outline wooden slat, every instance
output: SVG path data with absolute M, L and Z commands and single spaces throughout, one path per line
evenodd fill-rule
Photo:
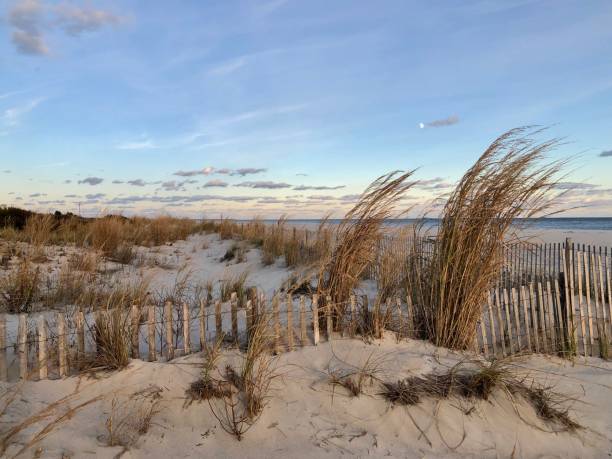
M 350 298 L 350 320 L 349 335 L 352 339 L 355 335 L 356 327 L 356 319 L 357 321 L 356 312 L 356 300 L 355 295 L 351 295 Z
M 299 299 L 300 329 L 300 342 L 302 346 L 308 346 L 308 338 L 307 331 L 306 318 L 305 299 L 302 294 Z
M 24 380 L 27 379 L 28 371 L 28 359 L 27 336 L 27 315 L 22 313 L 23 314 L 19 314 L 18 323 L 18 344 L 19 366 L 19 377 Z
M 550 349 L 547 337 L 546 324 L 544 312 L 544 303 L 542 287 L 542 283 L 538 281 L 537 285 L 538 301 L 538 308 L 539 322 L 541 330 L 542 348 L 545 352 Z
M 77 361 L 79 366 L 84 362 L 85 354 L 85 320 L 84 313 L 82 309 L 77 311 L 76 319 L 77 341 Z
M 599 285 L 599 289 L 601 308 L 601 317 L 602 323 L 601 330 L 603 336 L 600 336 L 600 339 L 604 339 L 606 342 L 604 347 L 608 348 L 607 347 L 607 342 L 610 336 L 608 332 L 608 328 L 607 324 L 608 320 L 608 316 L 605 304 L 606 303 L 605 296 L 605 286 L 604 279 L 601 254 L 597 254 L 597 258 Z
M 47 334 L 46 321 L 44 315 L 41 314 L 38 319 L 38 359 L 39 379 L 42 380 L 47 379 L 48 375 L 48 369 L 47 346 Z
M 491 295 L 490 290 L 487 294 L 487 304 L 489 320 L 489 327 L 491 339 L 493 355 L 497 355 L 497 346 L 496 339 L 495 324 L 492 307 Z
M 207 312 L 207 300 L 202 298 L 199 302 L 199 315 L 198 319 L 199 325 L 199 332 L 200 350 L 204 351 L 206 347 L 206 334 Z M 247 332 L 250 330 L 248 328 Z
M 505 339 L 504 326 L 504 322 L 502 319 L 501 303 L 500 298 L 500 293 L 499 289 L 495 289 L 495 305 L 497 310 L 498 322 L 499 332 L 502 350 L 502 355 L 504 356 L 508 355 L 506 351 Z
M 287 344 L 289 352 L 294 350 L 294 338 L 293 315 L 293 298 L 289 293 L 286 297 L 287 319 Z
M 586 318 L 583 307 L 583 291 L 582 287 L 583 283 L 582 281 L 583 277 L 582 270 L 582 252 L 578 251 L 576 255 L 577 271 L 578 295 L 578 311 L 582 336 L 583 354 L 585 357 L 589 354 L 587 345 L 586 322 Z
M 522 284 L 520 287 L 520 293 L 519 304 L 522 303 L 523 307 L 523 311 L 524 327 L 527 343 L 527 347 L 530 352 L 532 349 L 531 337 L 528 312 L 527 299 L 525 292 L 525 288 Z
M 185 302 L 183 302 L 182 307 L 183 332 L 183 342 L 184 354 L 187 355 L 191 353 L 191 333 L 190 312 L 188 304 Z
M 565 303 L 565 349 L 567 350 L 572 349 L 574 344 L 577 348 L 575 332 L 576 328 L 574 321 L 574 293 L 572 261 L 572 253 L 571 249 L 572 245 L 571 240 L 567 238 L 565 250 L 560 251 L 560 256 L 562 260 L 563 270 L 563 283 Z M 557 283 L 557 289 L 559 287 Z
M 165 328 L 166 350 L 166 357 L 168 361 L 174 359 L 174 354 L 173 331 L 173 305 L 171 301 L 166 301 L 165 306 L 165 312 L 164 316 L 165 322 Z
M 556 325 L 556 333 L 558 345 L 558 350 L 562 349 L 566 352 L 569 351 L 568 342 L 566 338 L 567 334 L 564 333 L 563 326 L 563 318 L 561 310 L 561 300 L 560 289 L 558 279 L 554 279 L 553 288 L 555 295 L 556 316 L 557 320 Z M 565 340 L 565 346 L 562 344 Z
M 609 335 L 609 339 L 612 340 L 612 287 L 611 283 L 612 277 L 611 272 L 612 270 L 610 266 L 611 258 L 607 256 L 607 247 L 606 249 L 606 261 L 607 259 L 606 268 L 607 291 L 608 307 L 608 317 L 610 334 Z
M 407 318 L 406 316 L 408 331 L 407 337 L 413 337 L 415 336 L 414 323 L 414 310 L 411 296 L 412 295 L 408 294 L 406 299 L 407 301 Z
M 313 336 L 314 346 L 318 345 L 320 340 L 319 322 L 318 307 L 318 295 L 314 294 L 312 298 L 312 316 Z
M 510 355 L 515 352 L 514 343 L 510 318 L 510 304 L 507 289 L 503 289 L 503 294 L 505 310 L 505 315 L 506 327 L 509 340 Z
M 6 338 L 6 316 L 4 313 L 0 313 L 0 381 L 7 381 L 8 377 L 7 354 L 8 346 Z
M 549 330 L 550 336 L 551 349 L 554 353 L 557 348 L 557 343 L 554 316 L 553 307 L 553 298 L 551 288 L 551 284 L 548 279 L 546 282 L 546 306 L 545 310 L 546 314 L 547 326 Z
M 281 353 L 281 338 L 280 319 L 279 304 L 279 300 L 278 295 L 274 295 L 272 303 L 273 310 L 274 330 L 274 351 L 277 355 Z
M 591 295 L 590 278 L 589 257 L 586 252 L 583 252 L 585 289 L 586 297 L 586 305 L 588 321 L 589 338 L 590 350 L 590 355 L 594 356 L 595 347 L 594 344 L 594 338 L 593 334 L 594 330 L 593 323 L 593 312 L 591 306 Z
M 232 339 L 236 344 L 238 340 L 238 323 L 237 300 L 237 296 L 236 292 L 232 292 L 230 299 L 230 307 L 231 321 Z
M 221 308 L 222 304 L 220 300 L 215 301 L 215 340 L 218 340 L 223 334 L 223 328 Z
M 517 297 L 516 288 L 512 287 L 511 292 L 511 299 L 512 307 L 514 311 L 515 324 L 516 330 L 516 337 L 518 349 L 519 352 L 522 348 L 521 337 L 521 328 L 519 318 L 520 314 L 519 313 L 519 305 Z
M 327 340 L 330 341 L 332 340 L 333 330 L 332 304 L 331 296 L 328 295 L 326 298 L 326 305 L 325 309 L 326 319 L 326 326 L 327 324 L 326 330 Z
M 59 375 L 63 378 L 68 376 L 67 344 L 67 331 L 65 318 L 63 313 L 58 312 L 56 316 L 57 317 L 58 333 L 58 347 L 59 369 Z
M 398 339 L 401 339 L 402 337 L 404 325 L 403 324 L 403 317 L 401 304 L 401 300 L 398 298 L 396 298 L 396 304 L 397 324 L 397 328 L 398 332 L 397 333 Z
M 155 306 L 151 304 L 147 306 L 147 334 L 148 356 L 148 360 L 152 362 L 156 360 L 155 327 L 156 318 L 155 315 Z
M 139 347 L 139 338 L 140 316 L 140 308 L 138 304 L 133 304 L 131 308 L 131 350 L 132 358 L 140 358 Z
M 530 311 L 535 349 L 536 352 L 539 352 L 539 329 L 538 325 L 537 304 L 537 300 L 535 295 L 533 286 L 533 282 L 530 282 L 528 287 L 529 291 L 529 299 Z

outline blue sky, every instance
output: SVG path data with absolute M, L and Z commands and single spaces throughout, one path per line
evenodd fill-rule
M 405 204 L 419 204 L 448 189 L 496 136 L 511 128 L 531 124 L 551 126 L 549 136 L 565 136 L 569 142 L 555 153 L 556 157 L 580 154 L 567 180 L 580 184 L 568 197 L 568 203 L 586 206 L 567 215 L 612 216 L 612 1 L 407 1 L 233 0 L 211 1 L 103 1 L 1 0 L 0 15 L 0 203 L 42 210 L 67 210 L 93 214 L 103 211 L 149 214 L 263 216 L 317 217 L 325 213 L 342 214 L 371 180 L 389 170 L 418 168 L 417 177 L 425 181 Z

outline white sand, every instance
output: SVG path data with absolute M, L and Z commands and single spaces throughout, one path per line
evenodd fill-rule
M 96 457 L 153 458 L 184 457 L 247 457 L 266 458 L 355 456 L 360 457 L 587 457 L 595 458 L 606 457 L 612 449 L 612 363 L 592 358 L 570 362 L 551 357 L 533 356 L 516 362 L 520 371 L 530 369 L 532 376 L 579 400 L 572 407 L 573 417 L 586 428 L 576 433 L 551 433 L 527 405 L 516 408 L 501 392 L 488 402 L 471 402 L 463 400 L 427 401 L 415 407 L 392 407 L 380 396 L 378 384 L 367 388 L 366 393 L 358 398 L 349 398 L 344 389 L 330 386 L 327 371 L 329 365 L 346 369 L 348 364 L 360 364 L 371 354 L 385 357 L 381 379 L 389 381 L 447 366 L 474 355 L 455 353 L 413 340 L 396 343 L 393 337 L 369 345 L 357 340 L 339 340 L 281 355 L 277 365 L 283 377 L 275 381 L 269 402 L 261 417 L 240 443 L 222 429 L 206 402 L 185 407 L 185 391 L 199 373 L 200 355 L 196 354 L 165 363 L 146 363 L 135 359 L 125 371 L 91 377 L 71 377 L 64 380 L 28 381 L 21 385 L 0 383 L 2 389 L 19 389 L 19 397 L 0 420 L 0 432 L 37 413 L 64 397 L 69 398 L 51 411 L 52 415 L 26 429 L 13 438 L 5 457 L 12 457 L 50 422 L 80 404 L 100 395 L 102 399 L 79 410 L 56 425 L 37 443 L 28 447 L 21 457 Z M 256 285 L 269 293 L 278 288 L 289 273 L 281 261 L 270 267 L 261 266 L 259 250 L 250 249 L 245 263 L 219 263 L 232 241 L 219 242 L 217 235 L 195 236 L 171 246 L 146 250 L 146 255 L 157 257 L 173 269 L 127 267 L 114 274 L 116 279 L 135 279 L 141 276 L 150 277 L 154 289 L 172 286 L 179 272 L 191 271 L 192 282 L 217 279 L 249 270 L 249 284 Z M 132 394 L 149 389 L 160 390 L 159 413 L 154 416 L 152 427 L 125 452 L 121 446 L 107 447 L 107 422 L 114 397 L 120 404 L 119 415 L 141 405 L 133 403 L 122 405 Z M 49 265 L 59 265 L 63 261 L 57 254 Z M 233 351 L 227 351 L 225 358 L 237 360 Z M 421 434 L 415 424 L 426 433 Z
M 389 336 L 383 341 L 369 345 L 357 340 L 340 340 L 283 354 L 277 363 L 283 377 L 277 380 L 262 416 L 240 442 L 222 430 L 206 402 L 185 407 L 185 390 L 198 374 L 199 355 L 192 355 L 167 364 L 133 361 L 127 370 L 93 378 L 70 378 L 63 380 L 24 383 L 18 401 L 10 407 L 9 421 L 14 422 L 36 413 L 58 399 L 71 395 L 69 403 L 55 409 L 53 419 L 72 407 L 99 395 L 104 398 L 76 412 L 73 417 L 58 424 L 43 440 L 29 448 L 23 457 L 30 457 L 38 447 L 40 457 L 115 457 L 123 448 L 105 446 L 106 433 L 105 422 L 109 415 L 112 397 L 120 399 L 153 386 L 161 390 L 160 412 L 153 418 L 153 425 L 121 458 L 214 457 L 241 457 L 266 458 L 355 456 L 360 457 L 555 457 L 604 458 L 612 448 L 612 364 L 595 358 L 573 363 L 559 359 L 535 356 L 515 362 L 522 369 L 530 369 L 532 375 L 579 399 L 572 407 L 572 416 L 586 428 L 573 434 L 548 432 L 549 428 L 526 406 L 514 407 L 501 392 L 489 401 L 450 400 L 439 402 L 429 400 L 410 408 L 392 407 L 378 395 L 379 385 L 369 386 L 360 398 L 349 398 L 343 388 L 333 388 L 328 384 L 327 366 L 349 368 L 345 362 L 358 365 L 371 354 L 385 359 L 381 379 L 389 381 L 451 365 L 466 356 L 412 340 L 398 344 Z M 5 456 L 10 458 L 49 421 L 35 425 L 18 435 Z M 425 432 L 426 438 L 419 432 L 414 422 Z

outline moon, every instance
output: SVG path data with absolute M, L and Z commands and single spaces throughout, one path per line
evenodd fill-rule
M 424 129 L 425 128 L 425 124 L 421 122 L 420 124 L 419 122 L 419 127 L 420 129 Z

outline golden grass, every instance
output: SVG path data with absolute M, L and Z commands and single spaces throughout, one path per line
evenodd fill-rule
M 414 171 L 402 172 L 397 171 L 382 176 L 375 180 L 365 191 L 358 202 L 345 216 L 335 230 L 335 245 L 329 256 L 323 262 L 319 270 L 318 281 L 318 293 L 323 298 L 330 295 L 335 308 L 335 317 L 344 317 L 350 296 L 359 283 L 366 268 L 375 261 L 377 243 L 381 236 L 382 225 L 385 220 L 395 216 L 395 209 L 400 199 L 415 183 L 408 180 Z
M 428 338 L 436 345 L 457 349 L 468 349 L 474 344 L 477 323 L 486 294 L 497 278 L 502 262 L 502 248 L 517 218 L 528 218 L 542 215 L 551 205 L 551 192 L 557 182 L 556 177 L 563 163 L 559 162 L 545 163 L 546 154 L 559 144 L 557 140 L 538 142 L 533 138 L 539 132 L 520 127 L 507 132 L 494 141 L 462 178 L 443 208 L 441 221 L 436 235 L 433 254 L 430 259 L 419 261 L 412 269 L 411 289 Z

